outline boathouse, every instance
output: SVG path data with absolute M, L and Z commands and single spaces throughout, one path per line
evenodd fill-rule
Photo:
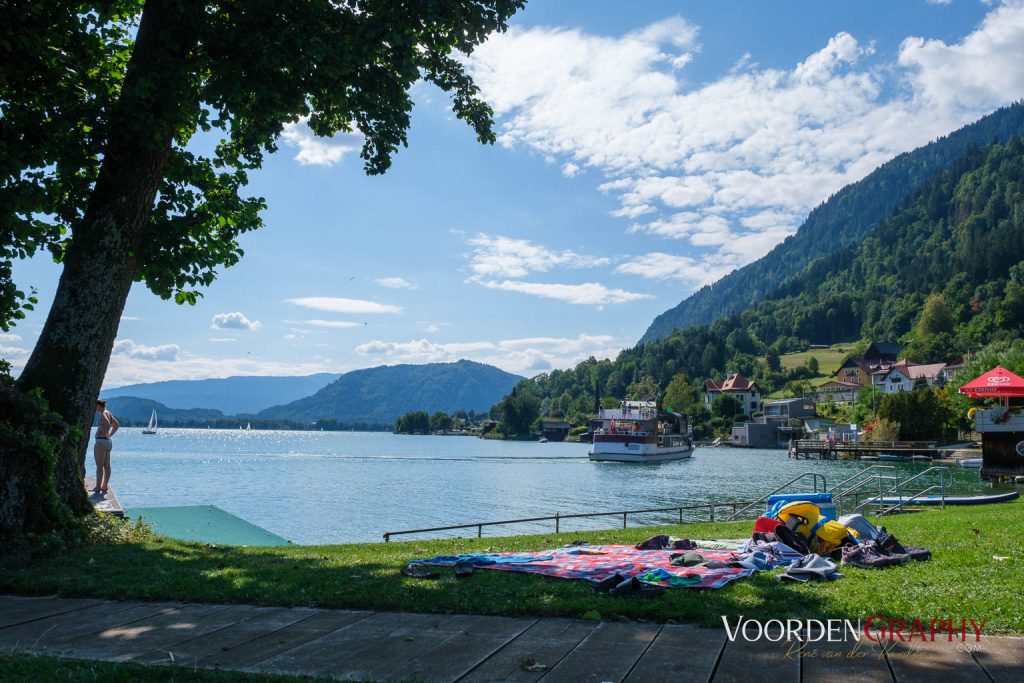
M 542 420 L 540 424 L 540 434 L 549 441 L 564 441 L 568 435 L 570 430 L 570 423 L 565 421 L 553 420 Z

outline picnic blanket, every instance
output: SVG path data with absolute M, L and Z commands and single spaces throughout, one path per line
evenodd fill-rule
M 781 566 L 799 558 L 800 554 L 779 544 L 760 543 L 746 546 L 745 551 L 716 549 L 702 549 L 696 550 L 705 560 L 740 565 L 714 568 L 702 566 L 683 567 L 671 565 L 671 556 L 680 552 L 674 549 L 640 550 L 628 545 L 603 545 L 566 547 L 538 552 L 498 553 L 478 553 L 458 555 L 443 555 L 423 560 L 412 560 L 417 564 L 437 566 L 452 566 L 463 561 L 477 568 L 531 573 L 565 579 L 584 580 L 596 583 L 615 574 L 636 578 L 647 583 L 669 587 L 708 588 L 719 588 L 734 580 L 749 576 L 755 572 Z

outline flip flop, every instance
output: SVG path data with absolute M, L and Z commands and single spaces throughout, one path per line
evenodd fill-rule
M 618 573 L 614 574 L 593 584 L 592 587 L 595 592 L 607 592 L 630 578 Z
M 437 579 L 441 575 L 437 572 L 431 570 L 420 564 L 409 563 L 404 565 L 400 571 L 401 574 L 412 578 L 427 579 Z
M 640 597 L 651 598 L 660 596 L 667 590 L 664 587 L 647 584 L 639 580 L 635 576 L 622 582 L 610 590 L 610 594 L 623 597 Z
M 454 564 L 454 571 L 456 578 L 465 578 L 473 574 L 474 571 L 474 567 L 471 563 L 464 561 Z

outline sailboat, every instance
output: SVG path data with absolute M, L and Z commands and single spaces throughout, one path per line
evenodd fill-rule
M 245 431 L 251 431 L 251 423 L 247 423 L 246 428 L 245 426 Z
M 151 414 L 148 425 L 142 432 L 144 434 L 148 434 L 153 435 L 157 434 L 158 420 L 157 413 L 155 407 L 154 407 Z

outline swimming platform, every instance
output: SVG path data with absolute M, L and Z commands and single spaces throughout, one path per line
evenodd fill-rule
M 175 539 L 220 545 L 241 546 L 271 546 L 290 545 L 290 541 L 213 505 L 197 505 L 193 506 L 134 508 L 125 511 L 125 516 L 131 520 L 143 519 L 157 534 Z

